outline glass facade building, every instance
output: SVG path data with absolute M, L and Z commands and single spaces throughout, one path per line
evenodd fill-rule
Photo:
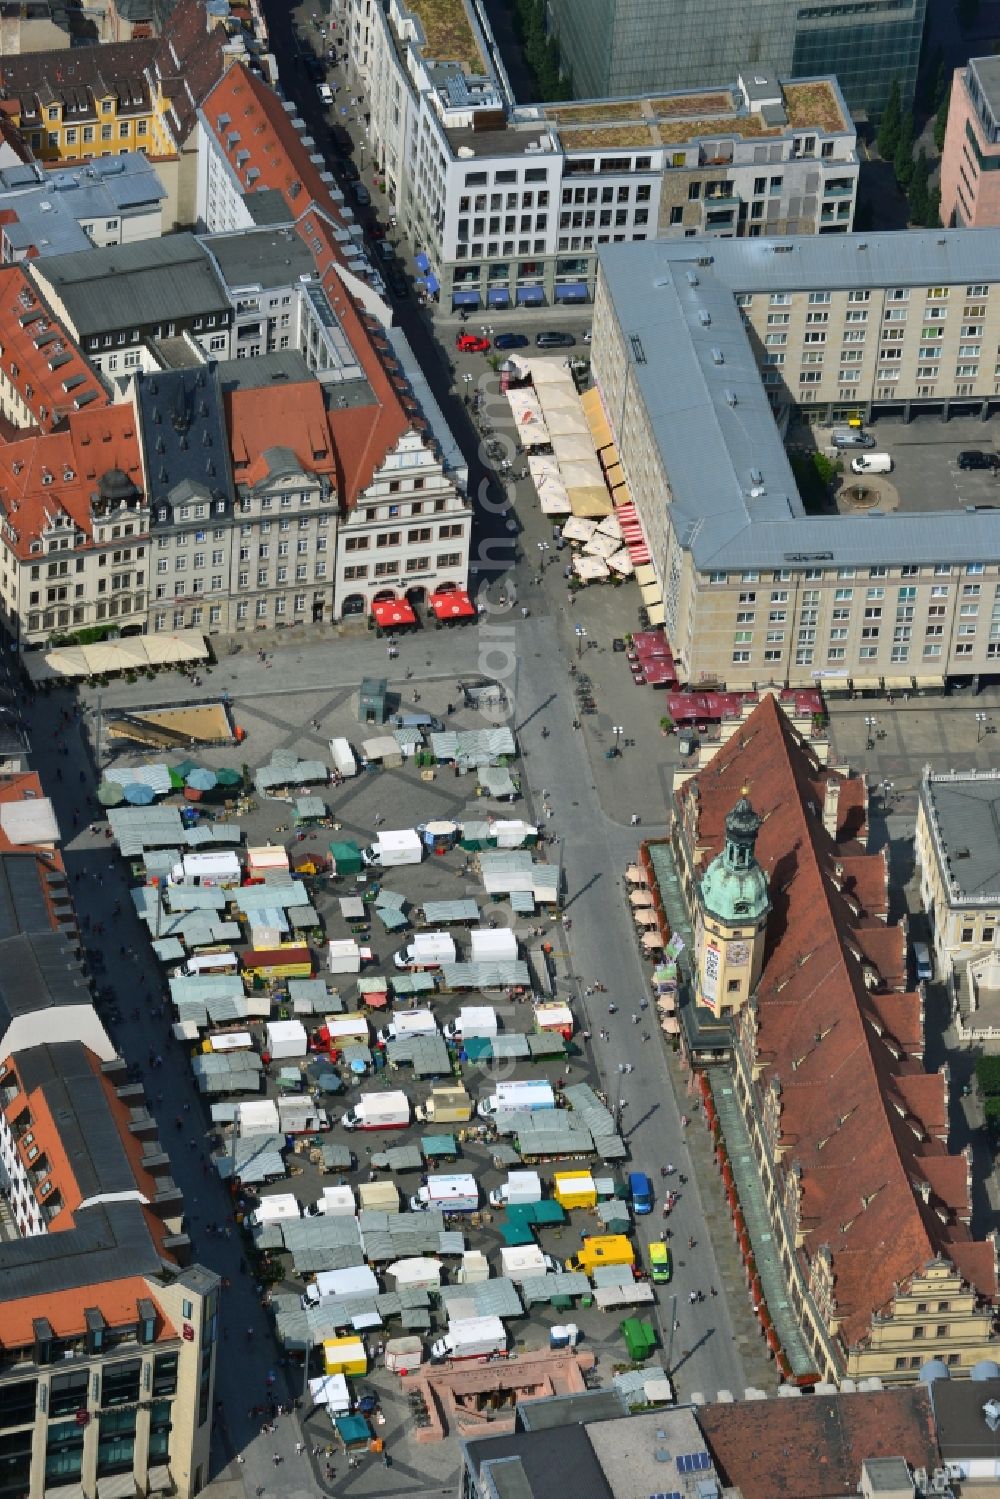
M 577 98 L 626 97 L 666 90 L 702 87 L 756 66 L 787 79 L 835 73 L 850 110 L 878 118 L 894 80 L 899 80 L 904 107 L 911 103 L 916 81 L 926 0 L 827 0 L 823 3 L 805 3 L 801 0 L 548 0 L 549 18 Z

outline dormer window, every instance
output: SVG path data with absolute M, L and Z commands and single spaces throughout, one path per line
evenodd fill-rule
M 167 507 L 162 506 L 158 508 L 157 517 L 160 522 L 166 522 L 168 518 L 168 512 Z

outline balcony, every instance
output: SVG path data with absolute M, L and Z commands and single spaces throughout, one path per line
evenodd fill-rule
M 849 198 L 853 196 L 854 190 L 854 186 L 853 182 L 842 183 L 836 182 L 830 182 L 824 185 L 823 194 L 825 198 Z

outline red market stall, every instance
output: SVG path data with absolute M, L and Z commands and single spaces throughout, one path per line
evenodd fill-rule
M 429 597 L 429 604 L 439 625 L 452 623 L 461 620 L 475 618 L 477 611 L 467 592 L 461 588 L 432 593 Z
M 375 600 L 372 605 L 372 613 L 377 629 L 393 629 L 417 624 L 415 612 L 406 599 Z

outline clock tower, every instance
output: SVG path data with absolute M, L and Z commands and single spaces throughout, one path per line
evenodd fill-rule
M 734 1016 L 750 997 L 760 977 L 763 961 L 766 922 L 770 907 L 767 877 L 755 857 L 755 843 L 762 822 L 749 801 L 746 787 L 726 819 L 724 848 L 708 867 L 699 884 L 695 940 L 697 964 L 696 1001 L 719 1017 Z

